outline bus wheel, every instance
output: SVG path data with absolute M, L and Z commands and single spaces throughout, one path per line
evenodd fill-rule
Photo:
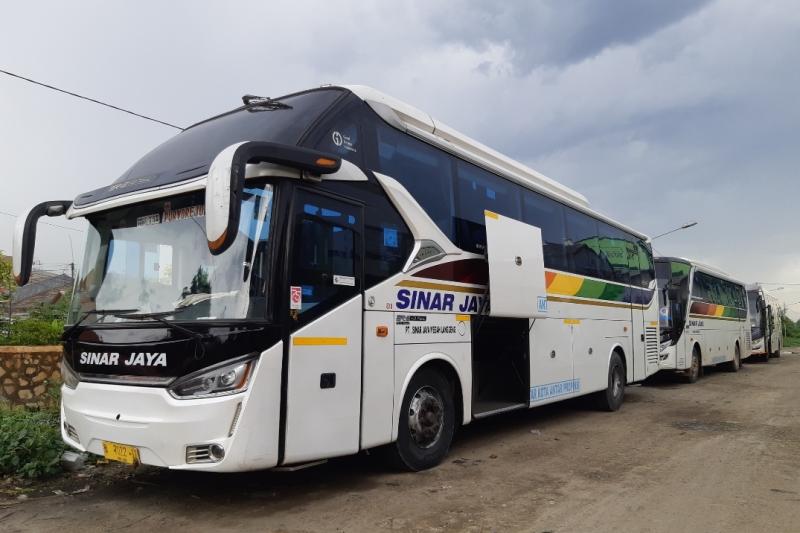
M 618 353 L 614 352 L 611 357 L 608 373 L 608 385 L 606 390 L 596 393 L 595 399 L 598 408 L 602 410 L 611 412 L 616 411 L 621 407 L 624 398 L 625 382 L 626 378 L 622 361 Z
M 779 343 L 778 349 L 772 354 L 775 358 L 779 358 L 781 357 L 781 353 L 782 347 Z
M 726 363 L 726 369 L 731 372 L 738 372 L 740 368 L 741 364 L 740 353 L 740 349 L 737 343 L 735 347 L 735 352 L 734 359 Z
M 700 354 L 696 345 L 693 349 L 692 356 L 691 365 L 686 374 L 685 375 L 688 383 L 696 383 L 700 376 L 701 371 L 701 367 Z
M 455 425 L 455 409 L 451 384 L 441 374 L 430 368 L 425 368 L 416 373 L 409 383 L 401 406 L 397 441 L 390 446 L 390 458 L 395 465 L 404 470 L 418 471 L 430 468 L 439 464 L 447 454 L 454 435 Z

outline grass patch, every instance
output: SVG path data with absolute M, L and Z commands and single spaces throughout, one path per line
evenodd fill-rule
M 793 347 L 799 347 L 800 345 L 800 337 L 789 336 L 785 336 L 787 337 L 784 337 L 784 347 L 788 348 Z

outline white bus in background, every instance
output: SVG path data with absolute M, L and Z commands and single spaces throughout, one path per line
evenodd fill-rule
M 696 382 L 705 366 L 724 365 L 729 371 L 738 372 L 744 354 L 750 354 L 750 334 L 745 289 L 743 284 L 717 269 L 685 259 L 669 257 L 656 257 L 656 267 L 660 313 L 660 343 L 659 368 L 682 372 L 690 383 Z
M 641 381 L 658 370 L 658 315 L 653 258 L 646 236 L 592 210 L 583 196 L 437 122 L 426 113 L 367 87 L 325 87 L 274 99 L 246 96 L 242 107 L 189 128 L 146 155 L 112 185 L 78 196 L 74 201 L 44 202 L 22 218 L 15 240 L 15 273 L 20 284 L 29 278 L 37 219 L 41 216 L 85 217 L 89 222 L 88 239 L 65 339 L 62 434 L 69 445 L 114 459 L 180 469 L 238 471 L 304 464 L 382 446 L 401 467 L 415 471 L 436 465 L 446 455 L 457 426 L 491 415 L 590 394 L 604 410 L 619 409 L 626 384 Z
M 758 284 L 747 284 L 748 311 L 751 331 L 752 346 L 749 356 L 757 357 L 767 363 L 771 357 L 779 357 L 783 344 L 782 309 L 779 301 L 774 297 L 770 295 Z

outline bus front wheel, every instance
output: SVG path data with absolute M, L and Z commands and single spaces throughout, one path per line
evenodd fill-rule
M 696 383 L 700 377 L 701 371 L 701 365 L 700 354 L 696 345 L 693 349 L 692 356 L 691 365 L 685 375 L 688 383 Z
M 432 368 L 424 368 L 415 374 L 407 387 L 400 412 L 397 441 L 389 446 L 390 461 L 402 470 L 413 471 L 424 470 L 438 465 L 448 453 L 455 430 L 455 409 L 452 386 L 446 378 Z

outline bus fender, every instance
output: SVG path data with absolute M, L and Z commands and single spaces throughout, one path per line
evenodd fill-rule
M 450 366 L 456 375 L 461 389 L 462 403 L 462 424 L 465 425 L 471 420 L 471 407 L 470 400 L 472 396 L 471 385 L 472 381 L 471 370 L 468 365 L 468 360 L 459 364 L 456 359 L 447 354 L 440 352 L 431 352 L 421 357 L 410 367 L 405 376 L 400 390 L 395 395 L 395 414 L 392 427 L 392 443 L 397 439 L 399 426 L 399 413 L 407 387 L 413 377 L 422 366 L 433 361 L 441 361 Z

